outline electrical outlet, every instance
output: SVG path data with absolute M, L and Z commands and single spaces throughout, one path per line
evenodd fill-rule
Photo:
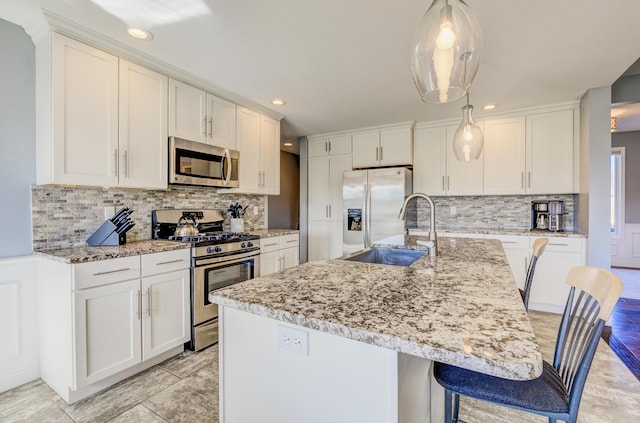
M 111 218 L 115 213 L 115 206 L 106 206 L 108 207 L 104 207 L 104 216 L 105 220 L 107 220 Z
M 303 355 L 308 355 L 308 333 L 307 331 L 279 325 L 277 327 L 277 343 L 279 348 Z
M 456 206 L 450 206 L 450 215 L 454 216 L 458 213 L 457 212 Z
M 254 216 L 257 216 L 259 212 L 259 210 L 258 206 L 253 206 L 253 212 Z

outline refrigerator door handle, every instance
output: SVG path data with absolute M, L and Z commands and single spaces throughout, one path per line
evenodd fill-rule
M 368 190 L 366 182 L 363 186 L 363 214 L 361 218 L 362 220 L 363 232 L 362 230 L 363 242 L 364 249 L 368 247 L 367 237 L 368 229 L 369 231 L 368 224 L 368 211 L 367 207 L 368 201 Z
M 372 212 L 371 207 L 372 203 L 371 198 L 371 184 L 367 183 L 366 188 L 367 196 L 366 194 L 367 201 L 366 208 L 367 230 L 367 241 L 365 245 L 366 249 L 367 248 L 371 247 L 372 236 L 371 232 L 372 230 L 371 226 L 372 220 Z

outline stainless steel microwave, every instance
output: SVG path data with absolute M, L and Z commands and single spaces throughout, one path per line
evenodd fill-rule
M 238 169 L 239 163 L 239 152 L 237 151 L 174 137 L 169 137 L 169 184 L 175 184 L 234 188 L 239 187 Z

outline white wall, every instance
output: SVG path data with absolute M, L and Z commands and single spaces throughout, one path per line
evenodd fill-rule
M 0 91 L 2 98 L 0 106 L 0 220 L 3 224 L 3 239 L 0 243 L 0 258 L 27 255 L 32 251 L 32 245 L 30 185 L 35 183 L 35 48 L 30 38 L 21 27 L 0 19 L 0 57 L 2 57 L 2 70 L 0 78 Z
M 610 123 L 611 87 L 600 87 L 588 90 L 581 100 L 580 107 L 581 138 L 580 185 L 578 220 L 578 231 L 588 232 L 587 264 L 609 269 L 611 263 L 610 232 L 610 205 L 609 200 L 610 192 L 610 174 L 609 161 L 611 145 Z

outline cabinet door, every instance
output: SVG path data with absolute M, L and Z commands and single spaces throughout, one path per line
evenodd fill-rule
M 380 148 L 379 152 L 380 164 L 382 166 L 409 165 L 413 164 L 412 145 L 412 127 L 404 127 L 402 128 L 394 128 L 384 129 L 380 131 Z
M 299 263 L 299 247 L 295 247 L 285 248 L 281 250 L 281 255 L 283 266 L 281 270 L 284 270 L 293 267 L 297 266 Z
M 351 135 L 344 135 L 342 136 L 338 136 L 330 137 L 328 141 L 328 149 L 331 156 L 339 155 L 352 154 L 352 142 Z
M 334 222 L 322 221 L 311 221 L 310 219 L 308 230 L 308 261 L 328 259 L 332 258 L 331 255 L 333 246 L 332 241 L 331 224 Z
M 329 142 L 328 138 L 320 138 L 316 139 L 309 139 L 308 146 L 308 158 L 315 157 L 325 157 L 329 155 Z
M 527 192 L 531 194 L 560 194 L 573 193 L 573 176 L 574 170 L 573 166 L 574 158 L 573 150 L 574 133 L 573 110 L 545 113 L 527 116 L 527 165 L 528 169 L 527 180 Z
M 329 233 L 329 258 L 334 259 L 340 257 L 344 255 L 343 250 L 343 221 L 336 221 L 328 222 L 327 228 Z
M 373 131 L 371 132 L 357 134 L 352 136 L 353 154 L 353 168 L 373 167 L 379 165 L 379 148 L 380 140 L 379 131 Z
M 206 143 L 207 139 L 206 116 L 206 92 L 194 87 L 175 80 L 169 80 L 169 136 L 174 136 L 200 142 Z
M 328 207 L 331 202 L 330 165 L 330 158 L 315 158 L 308 161 L 308 179 L 309 217 L 309 221 L 329 220 L 329 211 Z M 340 190 L 343 188 L 340 185 Z
M 139 308 L 140 284 L 139 279 L 78 291 L 73 294 L 74 302 L 74 340 L 76 373 L 74 390 L 98 381 L 141 362 L 141 312 Z
M 277 272 L 281 270 L 280 261 L 280 250 L 263 253 L 260 254 L 260 276 L 265 276 Z
M 260 134 L 261 176 L 261 183 L 262 193 L 270 195 L 279 195 L 280 191 L 280 122 L 267 116 L 261 115 Z
M 142 359 L 146 360 L 172 348 L 181 345 L 190 339 L 190 273 L 189 269 L 177 271 L 148 277 L 142 279 L 143 310 L 142 325 Z
M 448 195 L 482 195 L 483 191 L 483 154 L 478 159 L 467 162 L 457 160 L 453 152 L 453 137 L 457 127 L 456 125 L 446 126 L 447 140 L 446 154 L 447 156 L 446 166 L 447 172 L 447 191 Z
M 119 177 L 119 185 L 125 187 L 167 189 L 167 96 L 168 78 L 162 75 L 124 60 L 120 60 L 119 137 L 119 152 L 120 156 Z
M 329 194 L 330 200 L 329 204 L 328 217 L 330 220 L 334 220 L 342 221 L 343 217 L 343 186 L 344 172 L 352 170 L 352 156 L 340 156 L 338 157 L 331 157 L 329 164 L 330 180 Z
M 484 121 L 484 194 L 524 194 L 525 190 L 525 117 Z
M 446 127 L 437 127 L 435 128 L 416 129 L 414 133 L 414 149 L 413 186 L 413 191 L 417 193 L 422 193 L 434 196 L 441 196 L 446 194 Z
M 237 150 L 236 137 L 236 104 L 207 93 L 207 143 L 219 147 Z
M 79 42 L 57 34 L 53 34 L 52 44 L 53 52 L 53 112 L 53 183 L 106 186 L 113 186 L 117 185 L 118 131 L 118 58 Z
M 245 192 L 254 193 L 258 192 L 259 187 L 260 165 L 260 114 L 249 109 L 237 107 L 237 146 L 240 153 L 239 170 L 239 192 Z

